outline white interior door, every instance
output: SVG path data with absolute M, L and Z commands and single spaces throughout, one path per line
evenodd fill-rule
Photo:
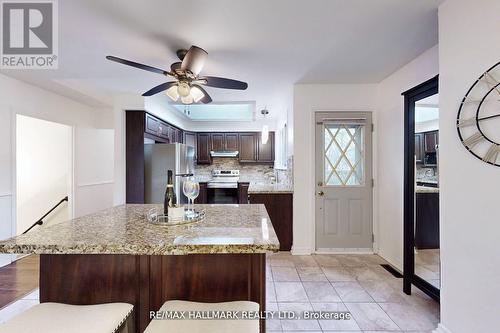
M 327 251 L 372 250 L 373 242 L 372 235 L 373 231 L 372 161 L 372 121 L 370 112 L 317 112 L 316 117 L 316 228 L 316 251 Z
M 114 184 L 114 130 L 107 129 L 83 128 L 75 127 L 74 156 L 74 174 L 75 178 L 74 197 L 74 217 L 78 217 L 99 211 L 113 206 Z

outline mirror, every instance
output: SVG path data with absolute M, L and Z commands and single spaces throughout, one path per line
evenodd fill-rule
M 403 280 L 403 292 L 411 296 L 413 286 L 418 288 L 437 301 L 440 299 L 440 255 L 439 232 L 439 100 L 438 90 L 439 84 L 438 75 L 403 93 L 404 99 L 404 190 L 403 229 L 404 237 Z
M 439 94 L 435 94 L 415 101 L 414 112 L 415 131 L 414 135 L 415 141 L 415 155 L 414 214 L 414 274 L 438 289 L 440 288 L 440 255 L 439 232 Z

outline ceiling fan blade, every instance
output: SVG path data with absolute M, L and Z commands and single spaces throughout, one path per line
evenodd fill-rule
M 187 71 L 185 70 L 189 71 L 197 76 L 201 71 L 205 63 L 206 58 L 208 54 L 205 50 L 196 46 L 191 46 L 190 48 L 182 60 L 181 69 Z
M 211 76 L 204 76 L 203 78 L 199 78 L 206 80 L 206 85 L 209 86 L 218 88 L 229 89 L 246 90 L 248 86 L 249 85 L 245 82 L 240 81 L 231 79 L 224 78 Z
M 126 65 L 152 72 L 165 75 L 170 75 L 171 73 L 167 71 L 157 68 L 139 63 L 120 58 L 113 56 L 106 56 L 106 59 Z
M 142 94 L 142 96 L 151 96 L 168 89 L 172 86 L 177 84 L 177 82 L 166 82 L 155 87 Z
M 199 89 L 204 93 L 204 97 L 200 100 L 201 103 L 206 104 L 211 103 L 212 101 L 212 99 L 206 91 L 204 88 L 199 85 L 195 84 L 192 85 L 196 87 Z

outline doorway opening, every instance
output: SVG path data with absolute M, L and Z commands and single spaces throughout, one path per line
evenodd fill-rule
M 315 243 L 317 253 L 354 252 L 373 252 L 373 199 L 372 158 L 372 112 L 317 112 L 315 116 L 316 126 L 316 134 L 315 171 L 316 177 L 315 192 Z
M 72 144 L 72 130 L 70 126 L 21 115 L 16 115 L 16 131 L 15 158 L 16 162 L 15 183 L 15 212 L 16 216 L 13 228 L 15 235 L 21 234 L 27 230 L 58 203 L 60 203 L 53 211 L 43 218 L 43 224 L 35 226 L 34 229 L 66 221 L 72 217 L 72 185 L 73 181 Z M 61 201 L 68 196 L 69 201 Z
M 411 294 L 412 284 L 439 302 L 440 294 L 439 192 L 439 109 L 438 76 L 429 80 L 403 93 L 405 101 L 404 141 L 404 250 L 403 289 L 406 294 Z

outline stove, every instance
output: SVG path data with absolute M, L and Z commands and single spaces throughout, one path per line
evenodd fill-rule
M 207 191 L 208 203 L 215 204 L 238 204 L 238 183 L 240 174 L 239 170 L 212 170 L 212 180 L 207 183 Z
M 239 170 L 212 170 L 212 180 L 207 183 L 207 188 L 237 188 L 240 174 Z

